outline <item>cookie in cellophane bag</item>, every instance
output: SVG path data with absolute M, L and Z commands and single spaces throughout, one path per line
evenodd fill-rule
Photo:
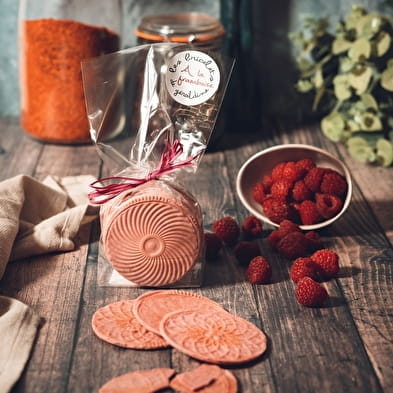
M 164 43 L 138 47 L 82 62 L 86 102 L 92 137 L 104 162 L 113 164 L 112 175 L 98 180 L 91 185 L 90 200 L 92 204 L 101 204 L 101 234 L 98 259 L 98 284 L 112 286 L 178 287 L 198 286 L 202 284 L 204 261 L 204 243 L 202 214 L 200 205 L 181 183 L 180 178 L 194 176 L 213 130 L 234 62 L 217 53 L 205 53 L 183 45 Z M 124 137 L 119 143 L 105 139 L 110 132 L 112 110 L 119 117 L 119 107 L 132 109 L 132 122 L 125 122 L 130 138 Z M 126 105 L 131 96 L 134 100 L 132 105 Z

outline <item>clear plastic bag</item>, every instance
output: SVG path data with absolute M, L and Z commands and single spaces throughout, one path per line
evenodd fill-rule
M 110 175 L 93 183 L 90 198 L 92 203 L 102 203 L 101 214 L 101 232 L 98 273 L 100 285 L 119 286 L 133 285 L 158 287 L 201 286 L 204 261 L 204 246 L 201 208 L 196 200 L 181 185 L 181 176 L 193 176 L 206 149 L 219 111 L 234 62 L 219 53 L 204 53 L 183 45 L 163 43 L 136 47 L 82 62 L 82 71 L 91 138 L 95 143 Z

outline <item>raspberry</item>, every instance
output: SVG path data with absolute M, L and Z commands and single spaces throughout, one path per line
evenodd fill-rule
M 258 257 L 253 258 L 250 263 L 247 269 L 247 278 L 250 283 L 255 284 L 265 284 L 269 282 L 271 278 L 272 271 L 269 262 L 265 258 L 261 256 L 256 256 Z
M 337 172 L 332 170 L 324 174 L 322 181 L 320 185 L 320 192 L 327 194 L 331 194 L 341 196 L 345 194 L 347 190 L 347 183 L 344 177 Z
M 297 282 L 304 277 L 309 277 L 315 280 L 318 278 L 318 265 L 309 258 L 307 257 L 298 257 L 293 263 L 290 270 L 290 277 L 292 281 Z
M 310 171 L 310 170 L 316 166 L 313 160 L 312 160 L 308 158 L 304 158 L 306 159 L 302 159 L 296 162 L 296 166 L 302 169 L 306 172 Z
M 268 236 L 268 242 L 272 249 L 276 250 L 279 242 L 281 241 L 282 237 L 279 231 L 277 230 L 273 230 Z
M 265 214 L 266 214 L 266 213 L 273 202 L 275 200 L 272 196 L 268 196 L 263 202 L 262 204 L 262 208 Z
M 294 185 L 292 191 L 292 197 L 295 201 L 300 202 L 304 201 L 305 200 L 311 199 L 312 195 L 312 191 L 308 188 L 303 180 L 298 180 Z
M 252 190 L 252 196 L 255 201 L 261 204 L 264 200 L 266 198 L 265 187 L 263 183 L 256 183 Z
M 295 291 L 295 295 L 298 302 L 304 306 L 310 307 L 319 306 L 323 304 L 328 296 L 328 294 L 324 287 L 319 284 L 309 277 L 305 277 L 300 279 L 296 287 Z
M 213 230 L 219 238 L 223 241 L 228 244 L 234 243 L 238 238 L 240 234 L 240 229 L 236 221 L 230 216 L 227 216 L 220 219 L 213 223 Z
M 310 258 L 319 266 L 322 274 L 324 278 L 328 279 L 336 276 L 339 271 L 339 258 L 337 254 L 333 251 L 328 249 L 321 249 L 312 254 Z
M 281 236 L 282 237 L 291 232 L 301 232 L 301 230 L 299 226 L 293 222 L 289 220 L 283 220 L 280 224 L 279 228 L 278 230 Z
M 313 192 L 317 192 L 319 191 L 322 180 L 325 173 L 325 169 L 323 168 L 317 167 L 313 167 L 307 174 L 304 178 L 304 181 L 307 187 Z
M 205 243 L 205 253 L 206 259 L 211 260 L 213 260 L 217 258 L 219 252 L 222 247 L 222 243 L 220 239 L 215 233 L 206 232 L 204 233 Z
M 249 237 L 259 237 L 261 236 L 263 231 L 263 227 L 262 223 L 257 217 L 253 216 L 246 217 L 242 224 L 242 229 L 245 235 Z
M 307 225 L 312 225 L 317 223 L 321 221 L 322 218 L 319 212 L 315 203 L 309 200 L 304 200 L 300 205 L 300 212 L 299 210 L 300 217 L 302 224 Z
M 263 179 L 263 182 L 265 186 L 267 191 L 270 191 L 270 188 L 273 183 L 272 177 L 269 175 L 265 175 Z
M 307 247 L 309 252 L 313 252 L 321 248 L 322 248 L 322 241 L 320 236 L 314 231 L 310 231 L 306 233 L 305 236 L 307 240 L 308 247 Z
M 260 252 L 259 247 L 255 244 L 249 241 L 243 241 L 239 243 L 238 243 L 234 249 L 234 254 L 241 265 L 248 265 L 253 258 L 260 255 Z
M 290 161 L 285 163 L 285 165 L 282 172 L 282 177 L 287 180 L 288 180 L 293 183 L 299 180 L 303 177 L 305 173 L 302 169 L 298 167 L 294 161 Z
M 286 162 L 280 162 L 275 166 L 273 167 L 271 175 L 272 181 L 275 182 L 283 178 L 283 171 L 286 164 Z
M 316 206 L 318 211 L 323 218 L 328 219 L 334 216 L 339 213 L 343 205 L 343 203 L 339 197 L 335 195 L 327 194 L 315 193 Z
M 304 234 L 300 232 L 290 232 L 279 241 L 277 245 L 277 249 L 279 253 L 288 259 L 294 259 L 306 255 L 307 249 L 307 241 Z
M 294 214 L 293 212 L 293 208 L 283 201 L 279 200 L 273 198 L 273 199 L 269 204 L 265 212 L 266 216 L 272 221 L 278 224 L 285 219 L 290 219 L 292 218 Z
M 275 198 L 281 200 L 286 200 L 286 199 L 289 195 L 292 186 L 292 182 L 286 179 L 280 179 L 272 184 L 271 189 L 271 195 Z

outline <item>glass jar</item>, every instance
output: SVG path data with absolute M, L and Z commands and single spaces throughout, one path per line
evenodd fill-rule
M 23 129 L 33 137 L 46 142 L 71 144 L 84 143 L 90 141 L 89 125 L 86 113 L 80 62 L 85 59 L 120 50 L 120 35 L 122 24 L 122 15 L 121 0 L 81 0 L 77 1 L 59 0 L 38 1 L 34 0 L 21 0 L 19 11 L 19 59 L 21 102 L 21 124 Z
M 218 19 L 206 14 L 191 12 L 192 13 L 164 14 L 150 15 L 142 18 L 135 32 L 139 44 L 165 42 L 186 43 L 201 49 L 210 50 L 221 50 L 225 31 L 223 26 Z

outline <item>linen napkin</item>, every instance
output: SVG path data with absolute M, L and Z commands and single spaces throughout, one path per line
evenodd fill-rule
M 9 261 L 46 253 L 73 250 L 75 246 L 74 239 L 82 225 L 93 220 L 98 215 L 98 208 L 87 204 L 87 195 L 88 185 L 95 180 L 92 176 L 80 176 L 60 178 L 48 177 L 42 182 L 23 174 L 0 182 L 0 280 L 3 275 Z M 18 379 L 29 356 L 38 325 L 39 319 L 29 307 L 16 300 L 0 296 L 0 393 L 7 393 Z
M 19 377 L 29 356 L 36 334 L 36 332 L 40 322 L 40 318 L 27 306 L 20 301 L 7 297 L 0 296 L 0 393 L 8 393 Z

